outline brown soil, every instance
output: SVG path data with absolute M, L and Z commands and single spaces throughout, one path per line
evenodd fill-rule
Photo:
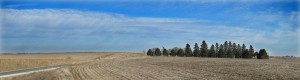
M 271 59 L 267 60 L 247 59 L 230 59 L 208 58 L 184 57 L 123 57 L 125 58 L 104 59 L 98 60 L 84 64 L 77 65 L 70 68 L 72 74 L 76 80 L 108 80 L 131 79 L 135 80 L 154 79 L 166 80 L 173 79 L 189 79 L 187 80 L 193 79 L 197 80 L 201 79 L 210 79 L 208 80 L 214 79 L 221 80 L 219 79 L 232 80 L 250 80 L 279 79 L 285 79 L 287 80 L 300 79 L 300 59 Z

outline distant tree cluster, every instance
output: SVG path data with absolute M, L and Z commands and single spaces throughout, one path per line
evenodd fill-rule
M 170 56 L 189 57 L 203 57 L 222 58 L 245 58 L 250 59 L 254 58 L 261 59 L 269 59 L 269 56 L 266 50 L 264 49 L 260 49 L 259 52 L 255 52 L 255 51 L 252 45 L 249 46 L 249 49 L 247 49 L 245 44 L 240 45 L 240 44 L 233 43 L 230 41 L 225 41 L 224 44 L 220 44 L 216 43 L 215 45 L 213 44 L 212 44 L 209 49 L 208 46 L 205 41 L 206 40 L 203 40 L 201 46 L 200 44 L 200 48 L 196 42 L 192 51 L 190 44 L 186 44 L 186 47 L 184 48 L 175 47 L 171 49 L 162 48 L 162 53 L 161 50 L 158 48 L 153 48 L 148 50 L 147 55 L 150 56 L 161 56 L 161 55 L 166 56 Z

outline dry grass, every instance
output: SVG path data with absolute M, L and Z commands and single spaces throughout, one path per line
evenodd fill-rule
M 91 60 L 96 58 L 100 56 L 112 54 L 113 53 L 103 52 L 104 53 L 100 52 L 98 53 L 43 53 L 27 54 L 0 54 L 0 59 L 69 59 L 84 60 Z
M 0 59 L 0 72 L 15 70 L 29 68 L 35 67 L 46 66 L 60 64 L 70 64 L 75 63 L 79 60 L 63 59 Z
M 99 59 L 102 57 L 106 57 L 117 54 L 129 54 L 127 53 L 112 53 L 104 52 L 102 53 L 49 53 L 31 54 L 0 54 L 0 72 L 7 71 L 22 69 L 36 67 L 53 65 L 60 64 L 74 64 L 79 63 L 92 61 L 95 59 Z M 140 55 L 142 54 L 137 54 Z M 131 53 L 130 55 L 132 55 Z M 143 53 L 142 55 L 144 55 Z

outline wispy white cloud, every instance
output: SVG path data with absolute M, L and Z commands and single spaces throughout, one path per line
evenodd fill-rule
M 33 40 L 26 40 L 35 38 L 45 40 L 43 44 L 47 46 L 47 40 L 56 39 L 78 39 L 73 43 L 88 41 L 87 44 L 110 46 L 115 45 L 123 46 L 126 50 L 126 47 L 133 47 L 133 45 L 144 45 L 143 47 L 137 49 L 144 49 L 154 47 L 165 46 L 169 48 L 187 43 L 201 42 L 202 40 L 206 40 L 210 43 L 214 43 L 216 42 L 223 43 L 223 41 L 228 40 L 240 43 L 252 44 L 257 48 L 266 48 L 275 55 L 282 55 L 283 51 L 277 52 L 286 48 L 275 46 L 278 45 L 287 47 L 291 44 L 283 41 L 289 40 L 292 42 L 299 43 L 295 37 L 299 36 L 299 29 L 296 31 L 291 30 L 294 26 L 292 21 L 299 18 L 290 17 L 286 17 L 279 15 L 267 16 L 271 14 L 255 15 L 251 15 L 251 18 L 249 17 L 243 17 L 245 18 L 253 19 L 252 17 L 257 18 L 256 20 L 261 20 L 273 22 L 279 22 L 279 27 L 270 30 L 260 29 L 251 26 L 261 25 L 259 24 L 250 26 L 243 23 L 239 25 L 232 25 L 225 23 L 205 20 L 201 20 L 182 18 L 165 18 L 143 17 L 130 17 L 120 14 L 83 11 L 64 9 L 30 9 L 26 10 L 10 9 L 2 9 L 0 13 L 4 13 L 3 22 L 2 36 L 5 43 L 4 48 L 7 48 L 7 44 L 11 48 L 16 48 L 13 43 L 26 46 L 24 42 Z M 94 42 L 100 44 L 93 44 L 93 40 L 86 40 L 89 39 L 95 39 Z M 292 50 L 299 49 L 294 47 Z M 271 20 L 277 20 L 275 21 L 269 21 Z M 53 44 L 59 44 L 58 42 Z M 285 20 L 292 19 L 289 21 Z M 300 15 L 295 13 L 293 14 Z M 70 43 L 69 45 L 74 44 Z M 274 19 L 267 19 L 272 18 Z
M 166 28 L 174 27 L 169 25 L 173 25 L 180 24 L 180 25 L 189 23 L 198 22 L 204 22 L 202 21 L 186 19 L 181 19 L 159 18 L 132 18 L 119 14 L 98 13 L 94 12 L 85 12 L 73 10 L 55 10 L 51 9 L 43 10 L 17 10 L 9 9 L 7 10 L 2 10 L 5 14 L 4 20 L 5 26 L 9 26 L 9 28 L 7 29 L 19 30 L 24 33 L 18 33 L 20 34 L 24 34 L 29 33 L 30 35 L 32 31 L 42 31 L 46 33 L 49 32 L 49 34 L 56 34 L 55 30 L 56 31 L 65 30 L 69 30 L 69 32 L 64 32 L 66 33 L 73 33 L 71 34 L 66 36 L 76 36 L 86 34 L 97 31 L 101 31 L 105 30 L 106 31 L 113 32 L 124 31 L 129 32 L 137 30 L 137 28 L 142 27 L 149 27 L 156 28 L 164 26 L 168 27 Z M 6 31 L 7 33 L 18 34 L 13 32 Z M 139 30 L 143 31 L 143 29 Z M 36 34 L 39 35 L 41 34 Z

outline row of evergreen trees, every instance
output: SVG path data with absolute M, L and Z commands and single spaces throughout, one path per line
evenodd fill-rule
M 248 50 L 245 45 L 246 44 L 242 44 L 242 46 L 239 44 L 229 42 L 225 41 L 224 44 L 220 44 L 216 43 L 215 46 L 213 43 L 210 48 L 209 50 L 208 47 L 205 41 L 206 40 L 203 40 L 200 49 L 197 43 L 195 43 L 193 51 L 192 50 L 189 44 L 186 44 L 186 46 L 184 49 L 176 47 L 167 50 L 167 49 L 163 47 L 162 52 L 161 51 L 159 48 L 153 48 L 148 50 L 147 55 L 150 56 L 162 56 L 160 55 L 167 56 L 171 56 L 190 57 L 205 57 L 224 58 L 246 58 L 250 59 L 255 57 L 258 59 L 268 59 L 269 57 L 265 49 L 260 49 L 259 52 L 255 52 L 252 45 L 251 44 Z

